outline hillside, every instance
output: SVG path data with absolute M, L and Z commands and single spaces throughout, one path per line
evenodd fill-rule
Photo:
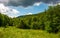
M 56 5 L 58 6 L 50 6 L 48 10 L 46 10 L 43 12 L 37 14 L 29 15 L 20 16 L 15 18 L 11 18 L 7 16 L 0 13 L 0 38 L 28 38 L 26 37 L 31 38 L 60 38 L 60 5 Z
M 53 32 L 51 33 L 55 33 L 60 32 L 60 5 L 56 5 L 58 6 L 50 6 L 48 10 L 45 10 L 45 11 L 38 14 L 31 15 L 21 16 L 14 18 L 9 18 L 8 16 L 1 14 L 0 15 L 0 27 L 5 27 L 12 26 L 22 29 L 33 29 L 37 30 L 37 29 L 41 30 L 45 30 L 50 33 Z
M 32 15 L 20 16 L 16 18 L 12 19 L 14 20 L 14 24 L 13 22 L 14 26 L 15 26 L 19 28 L 26 29 L 37 29 L 48 30 L 46 31 L 55 33 L 59 31 L 60 31 L 60 5 L 56 5 L 58 6 L 50 6 L 49 9 L 44 11 L 44 12 L 37 14 Z

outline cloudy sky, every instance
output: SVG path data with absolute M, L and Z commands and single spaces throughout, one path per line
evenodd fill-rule
M 48 9 L 48 6 L 53 6 L 54 4 L 54 6 L 58 4 L 60 5 L 60 0 L 0 0 L 0 13 L 1 13 L 13 18 L 14 17 L 15 17 L 23 15 L 35 14 L 43 11 L 46 9 Z

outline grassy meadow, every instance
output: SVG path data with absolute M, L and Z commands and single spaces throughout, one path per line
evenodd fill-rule
M 30 29 L 31 30 L 27 29 L 21 29 L 13 27 L 3 28 L 2 26 L 0 29 L 0 38 L 60 38 L 60 33 L 55 34 L 49 33 L 45 32 L 47 31 L 38 30 L 34 30 Z

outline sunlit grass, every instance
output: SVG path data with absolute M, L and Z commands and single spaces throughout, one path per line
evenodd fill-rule
M 30 30 L 26 29 L 28 30 L 24 29 L 19 29 L 14 27 L 10 27 L 6 28 L 0 27 L 0 38 L 60 38 L 60 33 L 56 34 L 51 34 L 53 33 L 50 34 L 45 31 L 39 30 L 31 30 L 33 29 Z

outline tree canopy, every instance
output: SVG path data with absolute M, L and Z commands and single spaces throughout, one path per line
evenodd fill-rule
M 56 33 L 60 31 L 60 5 L 56 5 L 58 6 L 50 6 L 47 11 L 46 9 L 45 11 L 38 14 L 30 15 L 21 16 L 14 18 L 10 18 L 7 16 L 0 13 L 0 27 L 3 26 L 1 27 L 14 26 L 21 29 L 39 29 L 48 31 L 49 33 L 53 32 L 51 33 Z

